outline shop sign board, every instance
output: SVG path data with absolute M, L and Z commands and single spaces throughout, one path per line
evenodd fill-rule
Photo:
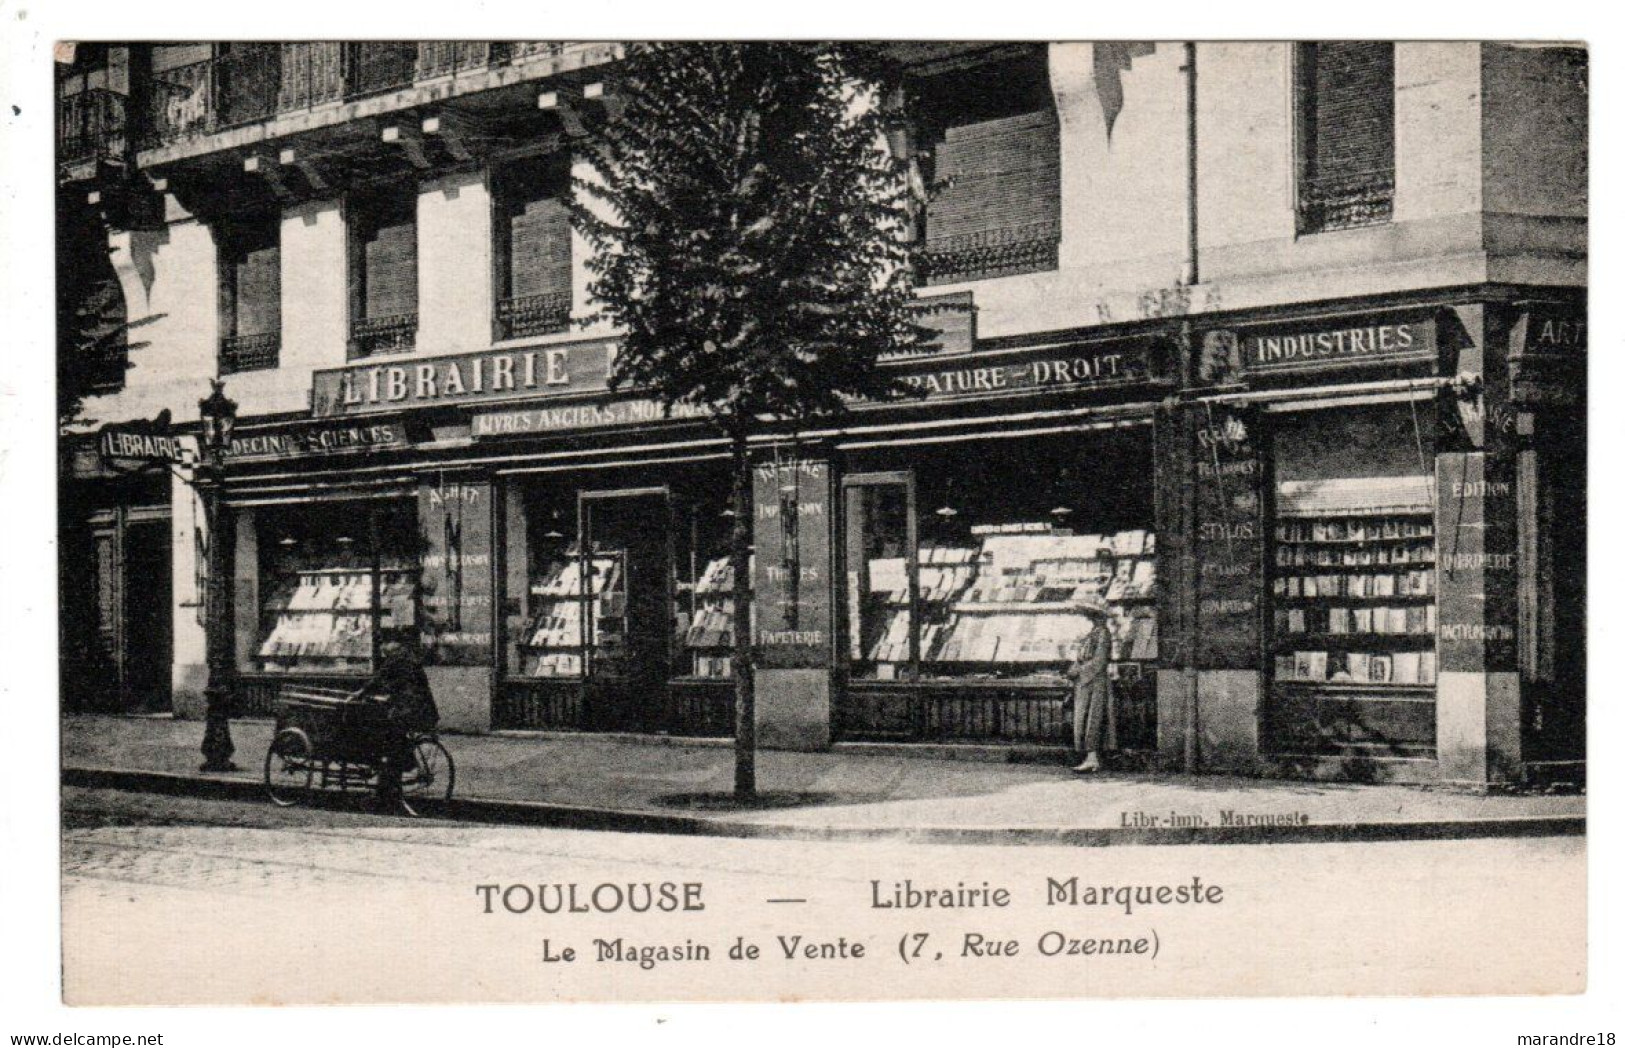
M 319 371 L 313 375 L 312 412 L 318 418 L 356 415 L 448 406 L 470 406 L 605 391 L 617 342 L 607 338 L 586 341 L 480 352 L 417 360 L 386 359 Z
M 410 443 L 404 423 L 397 421 L 388 422 L 317 424 L 293 429 L 240 432 L 234 436 L 227 452 L 227 461 L 242 462 L 286 459 L 398 449 Z
M 106 425 L 100 433 L 99 448 L 101 458 L 104 463 L 177 464 L 185 463 L 195 451 L 196 441 L 192 436 L 169 432 L 167 427 L 150 421 Z
M 1246 332 L 1243 337 L 1242 364 L 1247 373 L 1283 373 L 1403 364 L 1436 360 L 1438 349 L 1437 325 L 1433 319 L 1413 316 L 1381 318 L 1362 323 L 1309 321 Z
M 1194 545 L 1197 562 L 1197 656 L 1200 667 L 1219 669 L 1255 669 L 1261 640 L 1260 596 L 1262 588 L 1264 538 L 1261 505 L 1263 470 L 1257 439 L 1255 413 L 1241 408 L 1216 406 L 1194 415 L 1195 437 L 1194 448 L 1197 489 Z
M 1515 475 L 1510 456 L 1469 452 L 1438 455 L 1436 476 L 1438 509 L 1435 548 L 1438 599 L 1437 646 L 1440 672 L 1512 671 L 1517 668 L 1517 585 L 1518 563 Z
M 422 639 L 429 665 L 489 666 L 493 651 L 493 529 L 492 490 L 489 482 L 448 481 L 431 477 L 419 489 L 418 512 L 424 547 L 421 566 Z
M 766 668 L 821 668 L 829 666 L 832 647 L 832 613 L 831 470 L 828 462 L 797 459 L 759 464 L 753 471 L 755 545 L 752 614 L 757 665 Z
M 509 410 L 476 413 L 472 419 L 472 434 L 475 439 L 597 429 L 616 426 L 644 424 L 667 420 L 700 418 L 707 414 L 703 408 L 684 404 L 673 405 L 668 412 L 655 400 L 644 398 L 623 399 L 553 406 L 539 405 Z
M 1156 379 L 1155 342 L 1149 337 L 1050 347 L 1042 351 L 1004 354 L 974 354 L 947 362 L 928 357 L 898 367 L 898 378 L 906 387 L 930 400 L 972 398 L 1054 390 L 1094 390 L 1142 384 Z
M 1579 403 L 1584 391 L 1588 341 L 1587 320 L 1583 312 L 1554 304 L 1538 304 L 1520 315 L 1512 331 L 1509 349 L 1509 366 L 1512 389 L 1511 396 L 1515 403 L 1538 406 L 1573 407 Z

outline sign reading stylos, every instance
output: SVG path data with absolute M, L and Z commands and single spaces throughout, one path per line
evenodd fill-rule
M 419 360 L 381 361 L 316 372 L 313 377 L 312 408 L 315 417 L 342 416 L 439 406 L 477 404 L 606 390 L 615 347 L 614 340 L 601 340 L 466 354 Z

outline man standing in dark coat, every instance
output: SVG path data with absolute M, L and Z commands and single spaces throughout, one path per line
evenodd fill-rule
M 385 810 L 393 810 L 400 798 L 402 773 L 414 762 L 412 738 L 414 734 L 433 730 L 438 725 L 439 715 L 427 679 L 417 645 L 393 636 L 382 641 L 378 670 L 364 693 L 381 701 L 383 706 L 379 743 L 378 800 Z

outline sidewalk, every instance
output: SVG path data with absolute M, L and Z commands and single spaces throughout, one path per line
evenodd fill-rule
M 1415 787 L 1126 773 L 1076 777 L 1064 765 L 998 763 L 859 752 L 757 754 L 761 802 L 744 808 L 732 800 L 733 753 L 729 745 L 677 740 L 639 740 L 552 734 L 544 736 L 443 736 L 457 764 L 456 793 L 448 815 L 467 819 L 610 829 L 764 837 L 844 839 L 878 838 L 967 843 L 1129 844 L 1340 840 L 1584 833 L 1586 797 L 1570 795 L 1487 796 Z M 159 718 L 73 716 L 62 719 L 63 783 L 262 798 L 261 773 L 272 726 L 263 720 L 232 723 L 239 771 L 222 776 L 198 773 L 202 723 Z

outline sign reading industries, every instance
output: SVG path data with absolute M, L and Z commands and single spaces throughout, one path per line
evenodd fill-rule
M 1245 369 L 1252 372 L 1272 372 L 1402 363 L 1431 360 L 1437 353 L 1436 325 L 1427 318 L 1376 322 L 1354 326 L 1328 327 L 1309 323 L 1248 333 L 1245 337 L 1243 359 Z
M 312 410 L 315 417 L 343 416 L 434 407 L 522 400 L 606 390 L 615 341 L 602 340 L 465 354 L 419 360 L 379 361 L 316 372 L 313 377 Z

